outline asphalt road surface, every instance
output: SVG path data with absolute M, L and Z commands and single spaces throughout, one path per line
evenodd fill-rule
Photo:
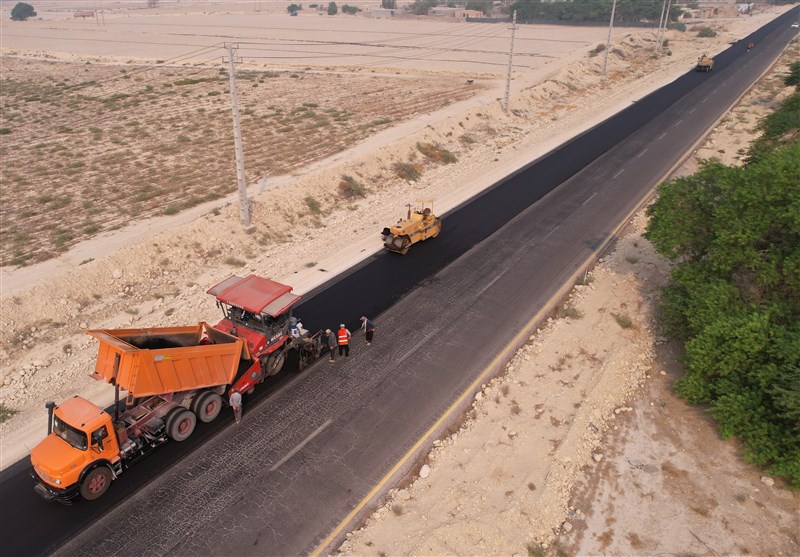
M 381 253 L 311 293 L 296 312 L 313 331 L 346 321 L 353 330 L 361 313 L 373 317 L 378 327 L 374 344 L 368 348 L 357 334 L 350 358 L 319 362 L 299 375 L 287 370 L 245 399 L 245 418 L 237 427 L 229 414 L 211 424 L 199 425 L 193 437 L 183 443 L 169 443 L 122 476 L 102 499 L 69 507 L 43 502 L 33 493 L 26 460 L 9 468 L 0 476 L 0 547 L 3 555 L 63 554 L 72 555 L 295 555 L 311 553 L 333 533 L 334 543 L 346 530 L 339 524 L 365 498 L 483 372 L 498 366 L 534 326 L 532 319 L 564 284 L 600 249 L 668 171 L 755 79 L 772 63 L 795 34 L 788 25 L 799 16 L 796 8 L 720 54 L 711 74 L 691 72 L 444 216 L 444 232 L 437 238 L 414 247 L 406 257 Z M 745 52 L 750 39 L 758 44 L 752 52 Z

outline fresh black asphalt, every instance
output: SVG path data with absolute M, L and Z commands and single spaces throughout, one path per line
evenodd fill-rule
M 295 555 L 311 552 L 393 466 L 556 291 L 595 250 L 609 240 L 610 233 L 725 108 L 778 56 L 790 39 L 789 21 L 797 18 L 797 8 L 721 53 L 711 74 L 690 73 L 444 216 L 444 229 L 438 238 L 414 247 L 408 255 L 379 254 L 308 295 L 298 311 L 309 329 L 332 327 L 344 320 L 354 329 L 361 313 L 376 318 L 376 343 L 368 349 L 357 336 L 352 358 L 331 364 L 323 360 L 298 376 L 286 371 L 247 399 L 244 423 L 236 427 L 228 415 L 199 429 L 189 441 L 169 444 L 122 476 L 101 500 L 67 507 L 44 503 L 34 495 L 26 461 L 20 462 L 0 474 L 0 545 L 3 555 L 65 554 L 92 555 L 236 554 Z M 745 53 L 748 40 L 757 42 L 756 50 Z

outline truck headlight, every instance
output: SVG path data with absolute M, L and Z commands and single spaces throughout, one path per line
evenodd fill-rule
M 44 472 L 38 467 L 34 467 L 35 471 L 40 477 L 42 479 L 49 483 L 57 485 L 63 484 L 60 478 L 56 478 Z

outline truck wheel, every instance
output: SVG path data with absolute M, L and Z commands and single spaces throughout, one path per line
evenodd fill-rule
M 195 429 L 197 417 L 194 413 L 187 409 L 180 409 L 172 416 L 168 417 L 167 433 L 169 437 L 176 441 L 183 441 L 189 438 Z
M 200 395 L 195 412 L 198 419 L 204 423 L 208 423 L 214 420 L 220 414 L 222 407 L 222 399 L 218 394 L 210 392 L 205 392 Z
M 95 500 L 102 496 L 108 489 L 112 480 L 112 475 L 109 469 L 104 466 L 98 466 L 89 472 L 83 480 L 80 487 L 80 494 L 84 500 Z

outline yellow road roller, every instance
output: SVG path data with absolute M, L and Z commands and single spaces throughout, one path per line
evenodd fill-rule
M 405 255 L 413 244 L 437 236 L 441 230 L 442 220 L 433 213 L 433 200 L 417 200 L 416 208 L 410 204 L 406 205 L 408 210 L 406 218 L 400 220 L 394 225 L 383 229 L 382 234 L 385 248 L 389 251 Z

